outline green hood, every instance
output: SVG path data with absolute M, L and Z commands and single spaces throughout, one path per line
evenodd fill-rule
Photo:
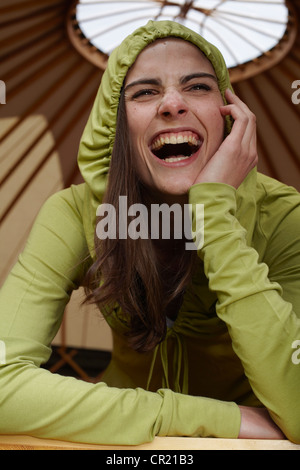
M 87 186 L 86 191 L 86 209 L 88 213 L 85 222 L 86 233 L 90 248 L 93 252 L 96 209 L 101 201 L 106 188 L 110 161 L 115 138 L 117 112 L 118 108 L 120 93 L 128 70 L 135 61 L 140 52 L 148 45 L 158 39 L 172 36 L 184 39 L 196 45 L 205 55 L 211 63 L 217 76 L 220 90 L 225 103 L 224 93 L 227 88 L 231 88 L 228 70 L 222 55 L 216 47 L 209 43 L 193 31 L 178 23 L 167 21 L 149 21 L 146 25 L 138 29 L 126 38 L 112 53 L 109 59 L 107 68 L 103 75 L 98 93 L 80 143 L 78 158 L 78 162 L 81 173 Z M 227 127 L 230 128 L 230 121 L 227 121 Z

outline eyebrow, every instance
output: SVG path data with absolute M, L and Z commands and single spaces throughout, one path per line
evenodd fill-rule
M 195 73 L 185 76 L 184 76 L 180 79 L 180 83 L 183 84 L 185 84 L 191 80 L 195 78 L 208 78 L 213 79 L 217 84 L 218 82 L 217 78 L 215 75 L 208 73 L 202 72 L 200 73 Z
M 139 85 L 154 85 L 158 86 L 161 85 L 161 81 L 157 79 L 153 78 L 146 78 L 144 79 L 140 79 L 132 82 L 127 85 L 124 90 L 125 91 L 130 88 Z
M 197 78 L 207 78 L 212 79 L 217 83 L 219 82 L 218 81 L 215 75 L 208 73 L 202 72 L 200 73 L 195 73 L 191 74 L 181 77 L 180 82 L 180 84 L 185 84 L 189 82 L 191 80 Z M 157 86 L 161 85 L 161 80 L 153 78 L 143 78 L 145 79 L 140 79 L 132 82 L 130 83 L 126 86 L 124 91 L 126 91 L 131 88 L 135 86 L 142 85 L 153 85 Z

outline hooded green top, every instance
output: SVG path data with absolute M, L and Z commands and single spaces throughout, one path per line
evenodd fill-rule
M 194 33 L 180 25 L 170 22 L 149 22 L 126 39 L 112 54 L 80 145 L 79 164 L 85 183 L 57 193 L 46 202 L 36 220 L 25 249 L 1 290 L 0 301 L 0 433 L 26 434 L 41 437 L 93 443 L 118 444 L 136 444 L 152 440 L 154 436 L 208 436 L 234 438 L 239 434 L 240 412 L 237 404 L 267 407 L 275 421 L 291 441 L 300 443 L 300 295 L 300 197 L 296 190 L 264 176 L 253 170 L 237 190 L 226 184 L 202 183 L 189 188 L 190 204 L 204 204 L 204 244 L 199 248 L 197 269 L 187 290 L 177 318 L 169 328 L 165 339 L 153 352 L 142 354 L 130 349 L 123 336 L 125 326 L 117 311 L 108 319 L 113 333 L 114 345 L 111 362 L 101 383 L 93 384 L 54 374 L 39 368 L 51 355 L 51 343 L 61 323 L 65 307 L 73 290 L 79 288 L 87 266 L 82 260 L 94 256 L 94 236 L 96 211 L 105 190 L 115 132 L 116 116 L 120 91 L 128 69 L 142 49 L 157 38 L 175 36 L 193 42 L 204 52 L 214 66 L 222 93 L 230 85 L 227 70 L 219 52 Z

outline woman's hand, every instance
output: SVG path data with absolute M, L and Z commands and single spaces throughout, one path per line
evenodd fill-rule
M 286 439 L 283 433 L 273 421 L 268 413 L 267 409 L 263 408 L 257 408 L 244 406 L 240 406 L 241 416 L 241 423 L 239 437 L 241 439 L 266 439 L 275 440 Z
M 228 89 L 225 93 L 228 105 L 220 107 L 221 113 L 224 117 L 230 115 L 234 119 L 234 123 L 231 132 L 225 139 L 217 151 L 211 158 L 196 179 L 194 184 L 199 183 L 208 182 L 225 183 L 234 187 L 237 189 L 247 175 L 257 164 L 258 160 L 256 142 L 256 117 L 242 101 Z

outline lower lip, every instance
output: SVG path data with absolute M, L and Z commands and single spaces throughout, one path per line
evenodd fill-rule
M 199 149 L 190 157 L 186 159 L 173 162 L 167 162 L 164 160 L 160 159 L 157 157 L 151 152 L 156 161 L 160 164 L 165 167 L 171 168 L 184 167 L 190 165 L 197 160 L 198 157 L 200 153 L 202 146 L 202 144 L 201 144 Z

